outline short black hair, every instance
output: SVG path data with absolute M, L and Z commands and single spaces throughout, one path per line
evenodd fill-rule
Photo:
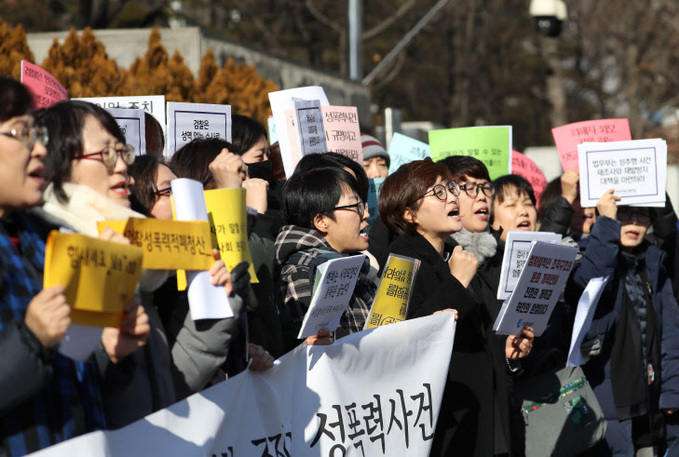
M 536 200 L 533 189 L 529 181 L 519 175 L 513 174 L 498 177 L 493 183 L 496 190 L 491 203 L 491 208 L 494 208 L 495 201 L 502 203 L 505 199 L 510 188 L 515 188 L 518 196 L 525 194 L 530 198 L 534 207 L 536 206 Z M 494 218 L 493 211 L 491 211 L 490 224 L 492 224 Z
M 261 139 L 267 140 L 267 130 L 261 123 L 254 119 L 244 115 L 236 114 L 232 114 L 231 118 L 232 122 L 232 140 L 233 152 L 237 154 L 242 155 L 254 146 Z
M 314 217 L 319 214 L 332 216 L 335 207 L 339 201 L 346 187 L 357 193 L 357 181 L 351 174 L 342 168 L 336 166 L 316 168 L 295 172 L 287 181 L 283 190 L 282 201 L 282 220 L 284 225 L 295 225 L 307 228 L 314 228 Z
M 174 153 L 170 161 L 169 167 L 174 172 L 177 177 L 194 179 L 202 183 L 203 187 L 207 190 L 214 189 L 216 184 L 209 168 L 210 163 L 219 155 L 224 147 L 233 153 L 233 146 L 225 140 L 220 138 L 197 138 L 186 144 Z
M 73 160 L 83 155 L 83 130 L 86 119 L 90 114 L 99 121 L 105 129 L 115 137 L 121 143 L 126 144 L 125 137 L 114 117 L 103 108 L 88 102 L 73 100 L 68 100 L 57 103 L 38 113 L 38 122 L 48 128 L 50 138 L 47 148 L 48 152 L 44 162 L 44 177 L 48 183 L 52 183 L 54 192 L 58 200 L 63 203 L 68 202 L 68 197 L 63 188 L 63 184 L 70 179 Z
M 465 176 L 485 180 L 490 181 L 490 178 L 488 170 L 484 163 L 477 159 L 471 156 L 456 155 L 447 157 L 439 161 L 449 168 L 453 176 L 452 180 L 453 180 L 459 183 Z
M 325 153 L 315 153 L 309 154 L 301 158 L 295 169 L 295 173 L 313 168 L 328 167 L 348 168 L 354 173 L 357 184 L 357 193 L 364 202 L 367 202 L 369 189 L 369 181 L 363 165 L 346 156 L 332 152 Z

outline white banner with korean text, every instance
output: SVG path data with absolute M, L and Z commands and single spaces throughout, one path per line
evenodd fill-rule
M 246 372 L 117 431 L 94 432 L 45 449 L 35 455 L 47 457 L 107 455 L 113 457 L 182 455 L 187 456 L 243 457 L 247 456 L 316 457 L 360 456 L 428 456 L 449 365 L 455 331 L 455 313 L 450 312 L 383 326 L 345 337 L 328 346 L 299 347 L 279 360 L 274 368 L 264 373 Z

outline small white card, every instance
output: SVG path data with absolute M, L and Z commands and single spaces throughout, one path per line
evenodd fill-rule
M 509 297 L 513 291 L 517 283 L 522 270 L 527 260 L 532 241 L 536 240 L 550 243 L 559 244 L 562 238 L 560 234 L 549 232 L 515 231 L 509 231 L 506 239 L 505 248 L 501 270 L 500 280 L 497 293 L 497 299 L 503 300 Z
M 191 313 L 193 320 L 206 319 L 217 319 L 233 317 L 234 315 L 225 292 L 224 287 L 212 285 L 209 271 L 187 271 L 188 297 Z M 185 178 L 179 178 L 171 181 L 176 220 L 185 221 L 208 220 L 202 184 L 197 181 Z
M 658 206 L 664 206 L 666 196 L 665 192 L 667 173 L 667 144 L 662 138 L 601 143 L 582 143 L 578 145 L 578 155 L 580 175 L 581 207 L 595 207 L 598 199 L 607 191 L 613 187 L 615 195 L 622 197 L 617 205 Z
M 173 155 L 175 151 L 196 138 L 220 138 L 231 142 L 231 107 L 228 105 L 193 103 L 167 102 L 168 127 L 167 140 L 168 144 L 167 148 L 169 156 Z
M 567 362 L 567 366 L 571 367 L 583 365 L 589 360 L 582 355 L 580 348 L 591 326 L 597 305 L 608 280 L 610 277 L 598 277 L 590 280 L 580 298 L 578 304 L 573 328 L 571 342 Z
M 317 334 L 320 330 L 325 328 L 333 331 L 338 327 L 341 317 L 351 300 L 358 276 L 365 259 L 366 255 L 357 255 L 355 256 L 333 259 L 320 265 L 317 269 L 316 279 L 312 298 L 309 308 L 306 313 L 298 337 L 300 339 Z
M 527 260 L 514 290 L 509 298 L 504 302 L 493 327 L 498 335 L 518 335 L 524 326 L 533 327 L 536 336 L 540 336 L 546 328 L 555 305 L 565 285 L 575 260 L 578 248 L 537 241 L 533 241 Z

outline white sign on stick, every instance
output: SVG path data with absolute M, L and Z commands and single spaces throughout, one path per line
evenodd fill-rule
M 581 203 L 581 207 L 595 207 L 598 199 L 607 191 L 613 187 L 615 195 L 622 197 L 617 205 L 664 206 L 667 169 L 667 144 L 662 138 L 601 143 L 582 143 L 578 145 Z
M 504 302 L 492 329 L 499 335 L 514 335 L 519 334 L 524 326 L 533 327 L 536 336 L 540 336 L 547 326 L 550 316 L 565 285 L 569 274 L 573 266 L 578 248 L 537 241 L 533 241 L 528 258 L 514 290 L 509 298 Z
M 509 231 L 507 235 L 497 295 L 497 299 L 503 300 L 509 297 L 513 291 L 523 268 L 527 260 L 532 241 L 535 240 L 557 244 L 561 242 L 562 236 L 559 234 L 548 232 L 518 231 Z
M 167 149 L 170 156 L 177 150 L 195 138 L 220 138 L 231 142 L 231 107 L 228 105 L 193 103 L 167 102 L 168 126 L 168 144 Z

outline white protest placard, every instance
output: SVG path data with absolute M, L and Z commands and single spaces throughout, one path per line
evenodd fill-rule
M 536 336 L 540 336 L 546 328 L 555 305 L 565 285 L 575 260 L 578 248 L 537 241 L 533 241 L 527 262 L 511 295 L 503 304 L 492 329 L 499 335 L 514 335 L 519 334 L 524 326 L 533 327 Z
M 600 277 L 596 278 L 592 278 L 588 283 L 579 300 L 573 327 L 572 336 L 567 361 L 567 366 L 571 367 L 583 365 L 588 361 L 588 357 L 584 357 L 580 349 L 591 326 L 598 302 L 604 290 L 609 277 Z
M 434 315 L 384 326 L 347 336 L 328 346 L 299 346 L 279 360 L 273 368 L 263 373 L 249 370 L 118 430 L 93 432 L 47 448 L 34 455 L 41 457 L 87 457 L 98 455 L 111 457 L 172 456 L 194 457 L 217 456 L 229 457 L 272 456 L 318 457 L 323 456 L 383 456 L 420 457 L 429 455 L 452 352 L 456 325 L 454 312 Z
M 126 143 L 133 146 L 137 155 L 144 155 L 146 152 L 146 147 L 145 118 L 144 111 L 140 109 L 130 109 L 104 108 L 115 118 L 125 137 Z
M 72 100 L 80 100 L 89 102 L 97 105 L 103 108 L 130 109 L 140 109 L 152 115 L 159 123 L 165 132 L 166 127 L 165 104 L 165 95 L 144 95 L 140 96 L 124 96 L 75 98 Z
M 276 133 L 276 128 L 273 116 L 269 116 L 267 119 L 267 123 L 269 135 L 269 144 L 271 145 L 277 142 L 278 140 L 277 131 Z
M 497 295 L 497 299 L 503 300 L 509 297 L 513 291 L 517 283 L 522 270 L 528 258 L 528 254 L 530 250 L 532 241 L 537 240 L 549 243 L 553 243 L 557 244 L 561 242 L 562 236 L 559 234 L 548 232 L 518 231 L 509 231 L 507 235 Z
M 316 86 L 309 86 L 283 90 L 269 93 L 269 98 L 278 137 L 280 150 L 286 176 L 291 176 L 294 170 L 295 164 L 293 161 L 291 146 L 291 138 L 294 139 L 294 131 L 288 128 L 288 123 L 286 119 L 286 110 L 294 110 L 294 105 L 293 98 L 308 100 L 319 100 L 322 106 L 330 104 L 322 87 Z
M 306 100 L 294 98 L 294 105 L 296 125 L 296 133 L 298 142 L 301 147 L 302 155 L 306 155 L 314 153 L 323 153 L 327 151 L 324 131 L 323 126 L 323 116 L 319 100 Z
M 582 143 L 577 145 L 579 162 L 581 207 L 595 207 L 598 200 L 607 190 L 613 188 L 616 195 L 622 198 L 617 205 L 664 206 L 667 168 L 667 143 L 661 138 L 601 143 Z
M 392 137 L 389 146 L 388 152 L 390 159 L 389 174 L 394 172 L 402 165 L 417 160 L 422 160 L 430 156 L 430 147 L 428 144 L 399 133 L 395 132 Z
M 327 329 L 333 331 L 339 326 L 340 319 L 351 299 L 358 276 L 366 256 L 361 255 L 347 257 L 330 260 L 322 264 L 317 268 L 313 294 L 309 308 L 304 317 L 298 337 L 300 339 L 317 334 L 322 329 Z
M 167 134 L 167 147 L 168 155 L 173 155 L 175 151 L 196 138 L 220 138 L 231 142 L 231 109 L 230 105 L 175 102 L 167 102 L 168 129 Z
M 211 277 L 209 271 L 187 271 L 188 299 L 193 320 L 229 318 L 235 316 L 229 304 L 228 298 L 223 287 L 211 284 Z M 177 221 L 187 221 L 208 220 L 208 216 L 205 201 L 202 183 L 186 178 L 178 178 L 171 182 L 173 203 Z

